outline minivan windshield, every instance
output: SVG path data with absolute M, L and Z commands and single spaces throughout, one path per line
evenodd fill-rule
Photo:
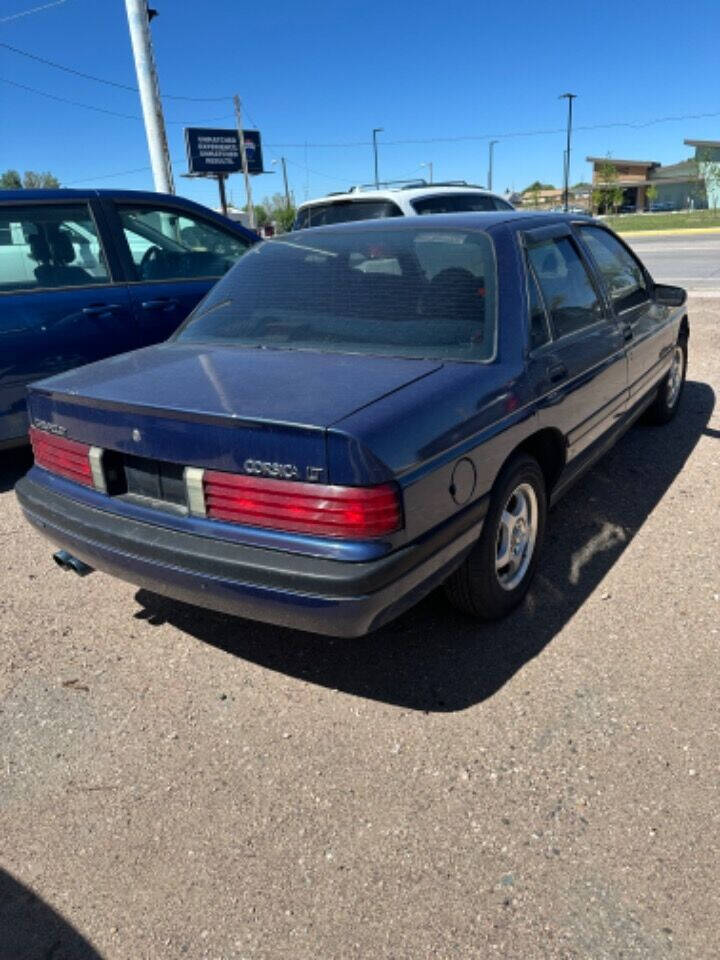
M 290 234 L 253 246 L 196 308 L 173 338 L 184 343 L 228 343 L 248 347 L 357 353 L 477 361 L 487 361 L 494 355 L 496 332 L 496 269 L 493 243 L 485 232 L 448 229 L 368 229 L 364 230 L 333 230 Z

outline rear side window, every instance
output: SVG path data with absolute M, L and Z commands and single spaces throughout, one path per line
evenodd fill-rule
M 249 243 L 246 239 L 183 211 L 169 208 L 135 207 L 118 206 L 118 211 L 133 263 L 136 281 L 157 281 L 221 276 L 247 251 Z
M 554 335 L 557 338 L 571 334 L 595 323 L 603 317 L 602 307 L 587 270 L 571 237 L 563 236 L 537 242 L 531 242 L 528 248 L 528 256 L 541 290 L 549 315 Z
M 528 276 L 529 316 L 530 340 L 530 349 L 536 349 L 550 340 L 547 317 L 533 272 L 529 268 Z
M 347 200 L 311 206 L 300 210 L 297 215 L 294 228 L 299 229 L 345 222 L 403 216 L 401 209 L 394 202 L 387 200 Z
M 579 230 L 580 235 L 587 245 L 607 288 L 616 311 L 621 312 L 639 305 L 649 299 L 645 277 L 640 265 L 624 246 L 611 234 L 602 228 L 591 226 L 581 226 Z
M 109 282 L 109 273 L 105 257 L 89 207 L 85 204 L 67 205 L 28 205 L 13 207 L 0 207 L 0 292 L 84 286 Z
M 438 214 L 456 212 L 472 212 L 493 211 L 497 209 L 495 198 L 490 195 L 466 192 L 454 194 L 443 194 L 414 199 L 410 204 L 418 215 L 429 214 Z

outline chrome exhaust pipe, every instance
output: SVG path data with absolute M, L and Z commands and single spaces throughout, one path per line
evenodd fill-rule
M 65 550 L 59 550 L 53 554 L 53 559 L 60 568 L 66 571 L 72 571 L 82 577 L 86 576 L 94 571 L 94 569 L 75 557 Z

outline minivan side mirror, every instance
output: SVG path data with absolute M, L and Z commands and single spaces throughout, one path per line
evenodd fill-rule
M 677 286 L 662 284 L 656 284 L 654 288 L 654 298 L 657 303 L 661 305 L 673 307 L 680 307 L 684 305 L 687 299 L 687 293 L 685 289 Z

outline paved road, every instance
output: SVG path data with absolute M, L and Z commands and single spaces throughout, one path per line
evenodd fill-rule
M 478 627 L 434 596 L 385 630 L 363 641 L 335 641 L 237 620 L 172 603 L 99 574 L 81 580 L 53 566 L 49 546 L 23 522 L 10 489 L 26 462 L 5 456 L 0 465 L 0 628 L 0 960 L 236 958 L 271 960 L 522 958 L 526 960 L 711 960 L 720 943 L 720 712 L 717 707 L 720 646 L 719 510 L 720 422 L 715 402 L 720 370 L 715 301 L 691 302 L 691 365 L 678 418 L 666 428 L 637 426 L 554 510 L 539 577 L 524 606 L 502 624 Z
M 643 260 L 656 281 L 683 286 L 692 294 L 720 297 L 720 234 L 691 234 L 684 236 L 627 237 L 628 242 Z

